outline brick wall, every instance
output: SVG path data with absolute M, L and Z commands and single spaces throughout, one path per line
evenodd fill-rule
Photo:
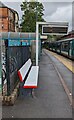
M 14 32 L 15 30 L 15 15 L 13 11 L 12 13 L 12 10 L 8 8 L 0 8 L 0 32 L 8 32 L 10 31 Z

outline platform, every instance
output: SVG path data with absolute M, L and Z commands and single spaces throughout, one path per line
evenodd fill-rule
M 51 51 L 48 52 L 53 55 L 55 57 L 61 62 L 71 71 L 74 73 L 74 61 L 71 60 L 63 56 L 61 56 L 61 55 Z M 48 50 L 47 49 L 47 51 L 48 51 Z
M 62 74 L 62 75 L 65 79 L 67 84 L 71 91 L 72 91 L 72 74 L 70 70 L 65 67 L 62 63 L 48 52 L 44 50 L 43 49 L 39 64 L 40 68 L 39 73 L 39 80 L 38 87 L 39 88 L 35 89 L 35 96 L 33 99 L 32 96 L 30 94 L 26 95 L 25 96 L 25 91 L 24 94 L 19 96 L 15 103 L 15 105 L 10 107 L 6 106 L 3 106 L 2 114 L 3 118 L 72 118 L 72 106 L 71 106 L 68 98 L 66 94 L 58 76 L 55 70 L 53 64 L 52 66 L 51 58 L 53 62 L 54 61 L 59 69 L 59 70 Z M 47 52 L 48 56 L 47 56 L 45 52 Z

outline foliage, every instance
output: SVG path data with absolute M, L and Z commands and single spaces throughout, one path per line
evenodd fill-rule
M 44 8 L 42 3 L 34 1 L 35 2 L 28 2 L 25 0 L 21 5 L 21 9 L 23 12 L 22 21 L 21 25 L 22 27 L 22 31 L 25 32 L 35 32 L 36 28 L 36 21 L 44 21 L 43 17 L 44 13 L 43 15 Z
M 49 35 L 48 37 L 48 41 L 56 41 L 57 40 L 57 36 L 55 35 Z

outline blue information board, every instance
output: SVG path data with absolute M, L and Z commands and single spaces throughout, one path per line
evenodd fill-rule
M 29 46 L 31 44 L 28 42 L 22 42 L 22 46 Z
M 20 45 L 25 46 L 29 46 L 30 44 L 30 42 L 26 42 L 18 40 L 8 40 L 8 46 L 22 46 Z
M 8 40 L 8 46 L 20 46 L 21 44 L 20 40 Z

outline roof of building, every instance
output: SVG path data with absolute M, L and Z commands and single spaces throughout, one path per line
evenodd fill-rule
M 2 7 L 6 7 L 0 0 L 0 5 L 1 9 Z
M 7 8 L 12 11 L 12 12 L 17 14 L 18 16 L 18 12 L 14 10 L 13 9 L 8 7 L 5 5 L 0 1 L 0 8 Z M 19 16 L 18 17 L 19 19 Z
M 61 39 L 73 38 L 74 36 L 74 30 L 70 31 L 67 35 L 62 36 L 60 39 L 63 40 Z

